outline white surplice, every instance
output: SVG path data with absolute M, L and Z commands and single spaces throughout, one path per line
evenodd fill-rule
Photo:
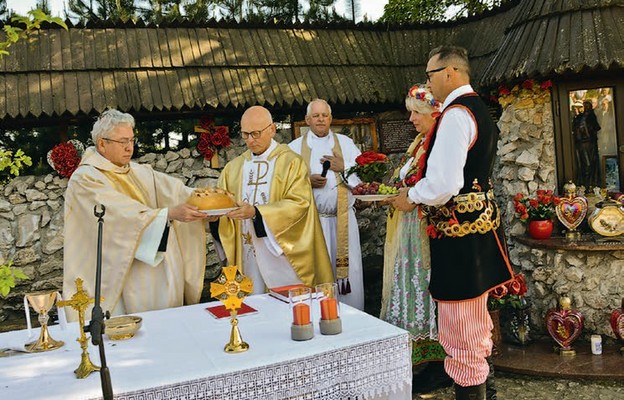
M 349 191 L 348 195 L 349 253 L 349 279 L 351 287 L 351 293 L 339 296 L 339 300 L 355 308 L 364 310 L 364 289 L 359 229 L 353 206 L 355 200 Z M 320 220 L 332 266 L 334 274 L 336 274 L 336 238 L 337 188 L 338 182 L 334 171 L 329 171 L 326 177 L 327 181 L 323 188 L 314 188 L 313 193 L 319 214 Z M 322 164 L 320 160 L 323 156 L 332 155 L 332 150 L 335 144 L 334 139 L 334 133 L 330 131 L 326 137 L 319 137 L 310 131 L 307 135 L 307 144 L 310 149 L 310 174 L 322 174 Z M 354 159 L 362 153 L 351 138 L 341 134 L 337 135 L 343 156 L 345 171 L 356 164 Z M 297 153 L 301 154 L 303 136 L 289 143 L 290 148 Z M 361 182 L 355 174 L 347 178 L 347 184 L 352 187 Z

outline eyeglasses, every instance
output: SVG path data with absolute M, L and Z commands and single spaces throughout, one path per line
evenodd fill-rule
M 247 132 L 241 131 L 241 137 L 245 140 L 247 140 L 250 136 L 255 139 L 258 139 L 264 131 L 268 128 L 274 124 L 272 123 L 271 123 L 264 128 L 260 130 L 249 132 Z
M 439 72 L 447 68 L 449 66 L 445 66 L 443 67 L 442 67 L 430 70 L 425 72 L 427 80 L 428 81 L 432 80 L 431 79 L 431 75 L 437 72 Z
M 125 147 L 126 146 L 131 145 L 138 144 L 138 140 L 135 138 L 120 140 L 116 140 L 108 138 L 103 138 L 101 139 L 120 144 Z

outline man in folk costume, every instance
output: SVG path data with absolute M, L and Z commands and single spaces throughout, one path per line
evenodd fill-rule
M 113 315 L 141 312 L 198 303 L 204 283 L 206 253 L 205 214 L 185 203 L 193 190 L 177 179 L 155 171 L 150 166 L 131 162 L 135 141 L 133 130 L 135 123 L 131 115 L 111 109 L 104 112 L 96 122 L 91 133 L 95 145 L 84 152 L 80 165 L 70 178 L 65 195 L 65 210 L 63 294 L 67 299 L 75 292 L 75 278 L 81 278 L 90 295 L 95 295 L 95 280 L 98 232 L 97 219 L 94 215 L 94 206 L 105 206 L 102 240 L 102 274 L 101 287 L 102 307 Z M 69 318 L 78 319 L 75 311 L 68 309 Z
M 486 399 L 486 385 L 492 387 L 493 375 L 488 361 L 492 348 L 491 332 L 492 322 L 487 309 L 487 297 L 490 290 L 512 279 L 512 270 L 507 255 L 498 207 L 495 202 L 490 179 L 496 152 L 498 131 L 489 114 L 487 107 L 470 86 L 470 70 L 466 49 L 451 46 L 442 46 L 432 51 L 427 66 L 427 85 L 435 99 L 443 102 L 432 140 L 431 150 L 426 162 L 424 177 L 410 189 L 402 191 L 392 204 L 402 211 L 413 209 L 417 204 L 429 205 L 431 269 L 429 289 L 438 306 L 438 338 L 446 353 L 445 370 L 454 381 L 456 399 Z M 496 398 L 495 390 L 488 392 L 489 398 Z
M 346 182 L 342 177 L 345 171 L 356 164 L 355 159 L 361 152 L 350 137 L 340 134 L 336 134 L 330 130 L 332 119 L 331 108 L 327 102 L 319 98 L 309 103 L 305 119 L 311 130 L 289 144 L 291 149 L 302 156 L 310 171 L 310 179 L 328 251 L 338 283 L 340 300 L 360 310 L 364 309 L 364 293 L 361 250 L 358 225 L 353 206 L 355 201 L 348 186 L 356 186 L 361 182 L 356 175 L 349 176 Z M 325 162 L 329 165 L 328 175 L 322 176 Z
M 244 153 L 226 164 L 219 179 L 219 186 L 235 195 L 239 208 L 221 217 L 218 223 L 218 233 L 215 238 L 222 246 L 229 264 L 236 264 L 243 273 L 253 280 L 255 293 L 263 293 L 270 288 L 302 283 L 309 286 L 333 281 L 333 276 L 309 181 L 307 167 L 303 159 L 283 144 L 278 144 L 274 139 L 276 129 L 269 111 L 265 107 L 253 106 L 246 110 L 241 119 L 241 134 L 248 148 Z

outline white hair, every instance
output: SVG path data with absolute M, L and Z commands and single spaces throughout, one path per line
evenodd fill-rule
M 93 142 L 96 143 L 99 138 L 107 138 L 107 135 L 115 129 L 119 125 L 128 125 L 133 129 L 135 126 L 135 121 L 133 116 L 127 113 L 121 112 L 115 109 L 108 109 L 102 113 L 93 126 L 91 133 Z
M 331 107 L 328 102 L 322 99 L 317 99 L 319 98 L 312 100 L 307 106 L 306 112 L 306 116 L 307 116 L 311 115 L 311 111 L 312 107 L 313 104 L 319 102 L 323 103 L 327 106 L 329 114 L 332 115 L 332 112 Z

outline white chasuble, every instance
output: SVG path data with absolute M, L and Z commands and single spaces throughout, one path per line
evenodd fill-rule
M 243 256 L 245 268 L 245 274 L 251 278 L 254 283 L 253 294 L 265 293 L 267 288 L 289 285 L 302 282 L 293 269 L 285 255 L 268 226 L 264 224 L 267 237 L 257 238 L 252 219 L 242 220 L 242 234 Z M 277 145 L 273 140 L 272 144 L 261 156 L 252 155 L 251 159 L 245 161 L 243 167 L 242 200 L 255 206 L 269 203 L 271 184 L 275 170 L 275 157 L 269 161 L 268 157 Z

